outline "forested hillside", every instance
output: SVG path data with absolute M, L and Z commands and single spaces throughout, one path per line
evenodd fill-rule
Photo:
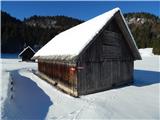
M 68 29 L 83 22 L 85 22 L 84 21 L 69 17 L 63 16 L 36 16 L 36 15 L 29 18 L 26 18 L 22 21 L 18 20 L 15 18 L 9 15 L 8 13 L 1 11 L 1 26 L 2 32 L 1 43 L 2 53 L 14 53 L 19 52 L 23 49 L 24 45 L 30 45 L 31 47 L 38 48 L 42 47 L 44 45 L 56 35 L 63 31 Z M 160 18 L 154 15 L 146 13 L 126 13 L 128 14 L 124 14 L 124 15 L 129 26 L 132 32 L 138 46 L 140 48 L 152 47 L 155 54 L 160 54 Z
M 1 45 L 1 49 L 2 53 L 13 53 L 20 52 L 24 47 L 24 45 L 27 46 L 29 45 L 34 48 L 34 47 L 39 48 L 43 46 L 44 45 L 56 35 L 63 31 L 68 29 L 78 24 L 82 23 L 82 21 L 77 19 L 74 19 L 70 17 L 62 16 L 55 16 L 51 17 L 49 16 L 45 17 L 37 16 L 33 16 L 27 19 L 24 19 L 24 21 L 17 20 L 17 19 L 11 16 L 7 13 L 5 12 L 1 12 L 1 21 L 2 36 L 1 40 L 2 44 Z
M 147 13 L 129 13 L 124 15 L 127 21 L 133 35 L 139 48 L 144 48 L 151 47 L 153 48 L 153 52 L 156 54 L 160 54 L 160 18 L 157 17 L 157 16 Z

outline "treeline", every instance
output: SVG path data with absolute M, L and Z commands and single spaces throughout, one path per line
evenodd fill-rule
M 24 45 L 29 45 L 32 47 L 38 46 L 38 48 L 42 47 L 44 45 L 56 35 L 63 31 L 68 29 L 83 22 L 85 22 L 84 21 L 64 16 L 36 16 L 36 15 L 29 18 L 26 18 L 22 21 L 19 20 L 9 15 L 8 13 L 1 11 L 1 26 L 2 30 L 1 45 L 1 49 L 2 53 L 14 53 L 19 52 L 23 49 Z M 151 47 L 153 48 L 153 52 L 160 55 L 160 18 L 154 15 L 146 13 L 127 13 L 129 14 L 124 14 L 124 15 L 138 46 L 138 48 L 144 48 Z

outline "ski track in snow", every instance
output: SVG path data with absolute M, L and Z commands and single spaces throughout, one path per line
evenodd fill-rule
M 75 98 L 68 95 L 58 90 L 32 73 L 32 69 L 37 69 L 37 65 L 34 63 L 21 62 L 17 59 L 2 59 L 2 75 L 1 87 L 3 83 L 3 86 L 1 100 L 2 115 L 3 119 L 28 119 L 26 118 L 35 119 L 48 119 L 46 120 L 55 119 L 73 119 L 71 120 L 80 119 L 141 119 L 159 119 L 160 117 L 159 99 L 160 75 L 158 72 L 142 71 L 142 65 L 138 65 L 140 61 L 137 61 L 135 68 L 141 68 L 141 70 L 136 70 L 134 73 L 135 79 L 135 83 L 133 85 L 106 91 L 88 95 L 82 96 L 79 98 Z M 152 61 L 150 57 L 149 61 L 154 63 L 150 63 L 149 67 L 145 66 L 145 70 L 157 71 L 159 69 L 153 67 L 156 60 Z M 10 84 L 10 80 L 14 80 L 13 97 L 13 101 L 10 98 L 12 94 L 10 91 L 11 86 Z M 142 63 L 145 65 L 147 63 Z

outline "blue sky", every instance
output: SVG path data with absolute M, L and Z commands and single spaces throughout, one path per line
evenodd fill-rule
M 34 15 L 49 16 L 59 15 L 63 15 L 81 19 L 83 20 L 87 20 L 89 19 L 105 12 L 116 7 L 119 7 L 122 11 L 123 13 L 134 12 L 147 12 L 160 16 L 160 12 L 159 14 L 160 8 L 160 2 L 151 2 L 134 1 L 130 2 L 124 1 L 100 1 L 102 2 L 97 1 L 93 2 L 94 1 L 83 1 L 79 2 L 73 1 L 68 1 L 64 2 L 60 1 L 59 2 L 53 1 L 47 1 L 49 2 L 43 1 L 30 1 L 26 2 L 22 1 L 4 1 L 2 2 L 1 3 L 1 8 L 2 10 L 7 12 L 11 15 L 17 18 L 23 20 L 26 16 L 26 18 Z

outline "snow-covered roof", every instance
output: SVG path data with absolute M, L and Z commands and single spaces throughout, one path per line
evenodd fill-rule
M 23 51 L 17 56 L 21 56 L 27 49 L 31 49 L 29 50 L 33 51 L 34 54 L 36 52 L 29 46 L 27 46 L 27 47 L 23 49 Z
M 35 54 L 33 58 L 35 59 L 39 57 L 46 56 L 70 56 L 74 57 L 80 54 L 83 50 L 93 39 L 100 31 L 109 21 L 117 12 L 121 12 L 119 8 L 116 8 L 98 16 L 83 23 L 69 29 L 61 33 L 56 36 L 51 40 Z M 137 50 L 138 52 L 138 50 L 134 41 L 134 39 L 133 38 L 133 43 L 134 43 Z M 123 16 L 121 13 L 120 16 L 121 14 L 123 18 Z M 126 22 L 125 25 L 127 25 Z M 128 25 L 127 28 L 128 30 Z M 124 18 L 123 19 L 124 21 Z

